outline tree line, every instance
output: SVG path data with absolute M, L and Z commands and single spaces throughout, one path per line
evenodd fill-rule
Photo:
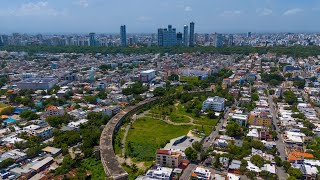
M 59 46 L 37 45 L 29 45 L 25 46 L 0 46 L 0 50 L 15 51 L 24 51 L 29 53 L 30 56 L 36 53 L 87 53 L 118 54 L 118 53 L 125 54 L 136 54 L 159 53 L 163 54 L 166 53 L 172 54 L 191 53 L 210 53 L 214 54 L 216 53 L 228 55 L 233 54 L 243 54 L 247 55 L 251 53 L 255 53 L 264 54 L 269 52 L 274 53 L 281 55 L 287 55 L 297 57 L 302 57 L 315 56 L 319 55 L 320 50 L 320 46 L 296 46 L 286 47 L 282 46 L 270 47 L 260 47 L 244 46 L 240 46 L 222 47 L 218 48 L 211 46 L 204 47 L 202 46 L 192 47 L 194 48 L 186 47 L 161 47 L 157 46 L 145 47 L 146 46 L 138 47 L 103 47 L 81 46 Z

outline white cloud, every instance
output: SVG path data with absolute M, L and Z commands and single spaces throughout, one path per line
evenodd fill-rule
M 80 0 L 80 2 L 79 2 L 81 6 L 85 8 L 89 6 L 89 2 L 86 0 Z
M 40 15 L 46 15 L 53 16 L 64 15 L 65 13 L 61 11 L 59 11 L 55 9 L 50 7 L 48 2 L 46 1 L 39 1 L 37 2 L 32 2 L 21 4 L 22 5 L 18 8 L 10 9 L 1 9 L 0 12 L 0 16 L 21 16 Z
M 188 12 L 193 10 L 192 9 L 190 6 L 189 6 L 185 6 L 184 10 Z
M 138 22 L 147 22 L 152 20 L 152 18 L 144 16 L 141 16 L 136 19 Z
M 272 14 L 274 12 L 270 9 L 266 8 L 260 9 L 262 8 L 256 10 L 256 12 L 257 12 L 259 16 L 268 16 Z
M 294 15 L 299 13 L 303 11 L 303 9 L 297 8 L 293 8 L 295 9 L 290 9 L 284 12 L 283 15 L 285 16 Z
M 221 13 L 223 14 L 219 14 L 222 16 L 229 17 L 239 16 L 243 13 L 239 10 L 236 10 L 232 11 L 225 11 Z

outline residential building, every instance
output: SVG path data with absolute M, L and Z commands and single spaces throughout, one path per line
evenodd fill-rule
M 209 171 L 210 170 L 203 167 L 197 167 L 192 173 L 189 179 L 192 180 L 210 180 L 212 179 L 211 172 Z
M 37 90 L 41 89 L 42 90 L 46 90 L 51 88 L 56 84 L 58 83 L 58 79 L 57 78 L 53 78 L 49 77 L 47 78 L 31 78 L 25 79 L 21 81 L 16 83 L 17 87 L 17 88 L 22 89 L 30 89 Z
M 168 25 L 168 28 L 161 29 L 163 28 L 158 29 L 158 45 L 161 46 L 167 47 L 168 46 L 173 46 L 177 45 L 177 38 L 176 29 L 171 27 L 173 26 L 172 25 Z
M 32 166 L 29 168 L 37 172 L 40 172 L 44 170 L 50 165 L 53 163 L 53 157 L 48 157 L 36 163 Z
M 202 106 L 202 110 L 212 110 L 218 112 L 224 111 L 225 109 L 225 99 L 217 96 L 213 97 L 208 97 L 207 100 L 204 101 Z
M 144 175 L 146 176 L 140 176 L 135 180 L 171 180 L 172 176 L 173 169 L 172 168 L 162 167 L 157 167 L 157 169 L 154 169 L 148 170 L 146 174 Z
M 126 27 L 127 26 L 123 25 L 120 27 L 120 31 L 121 43 L 122 48 L 123 47 L 127 46 L 127 42 L 126 31 Z
M 155 78 L 155 75 L 156 71 L 152 69 L 150 70 L 142 71 L 140 74 L 140 80 L 143 82 L 149 82 Z
M 89 33 L 89 46 L 96 46 L 96 42 L 95 33 Z
M 45 114 L 48 116 L 63 115 L 65 112 L 63 108 L 61 107 L 54 106 L 50 106 L 46 108 L 46 110 Z
M 257 126 L 270 127 L 272 126 L 272 115 L 270 113 L 266 112 L 251 112 L 248 119 L 248 124 L 251 125 Z
M 222 34 L 215 33 L 214 36 L 213 46 L 216 47 L 222 47 L 223 45 L 223 39 Z
M 188 47 L 188 26 L 186 25 L 184 25 L 184 35 L 183 33 L 184 45 L 186 47 Z
M 158 149 L 156 153 L 156 164 L 161 165 L 159 166 L 172 167 L 177 168 L 180 164 L 182 160 L 182 156 L 180 152 L 178 151 L 164 150 L 166 149 Z
M 244 114 L 234 114 L 231 116 L 231 120 L 238 123 L 238 124 L 242 126 L 246 126 L 247 125 L 248 115 Z
M 103 114 L 109 116 L 107 117 L 112 117 L 118 113 L 119 111 L 120 113 L 120 107 L 118 106 L 109 106 L 111 107 L 103 108 L 102 112 Z
M 181 46 L 182 45 L 183 39 L 182 40 L 183 36 L 181 32 L 178 32 L 177 35 L 177 46 Z
M 195 24 L 196 23 L 192 22 L 190 24 L 190 32 L 189 43 L 189 47 L 194 47 L 195 43 L 195 33 L 194 35 L 195 31 Z
M 47 127 L 33 131 L 35 132 L 35 135 L 39 136 L 44 139 L 45 139 L 45 140 L 53 137 L 53 128 L 51 127 Z

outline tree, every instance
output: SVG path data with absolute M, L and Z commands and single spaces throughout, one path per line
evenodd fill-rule
M 294 177 L 298 179 L 301 179 L 303 174 L 302 173 L 300 170 L 301 169 L 297 169 L 295 168 L 291 167 L 288 169 L 288 173 L 289 175 Z
M 6 159 L 0 162 L 0 169 L 6 168 L 7 167 L 15 163 L 14 159 L 10 158 L 9 158 L 7 159 Z
M 1 115 L 9 115 L 13 114 L 14 110 L 14 108 L 10 106 L 5 108 L 1 111 Z
M 261 156 L 257 155 L 253 155 L 250 159 L 250 161 L 254 164 L 259 167 L 262 167 L 264 164 L 265 163 L 263 158 Z
M 294 93 L 290 90 L 288 90 L 283 93 L 283 94 L 285 102 L 289 104 L 289 105 L 293 105 L 293 104 L 298 102 L 297 99 L 297 98 Z
M 217 154 L 216 153 L 215 160 L 214 164 L 213 164 L 215 168 L 221 168 L 222 165 L 220 161 L 220 156 L 221 155 Z
M 282 162 L 281 158 L 277 156 L 275 156 L 275 161 L 277 166 L 281 167 L 283 165 Z
M 193 161 L 197 160 L 197 154 L 196 150 L 192 149 L 194 148 L 188 147 L 185 151 L 186 156 L 189 160 Z
M 270 91 L 269 89 L 269 95 L 274 95 L 275 94 L 275 90 L 271 89 Z
M 282 163 L 285 170 L 287 172 L 291 166 L 291 164 L 287 161 L 283 161 Z
M 243 134 L 242 131 L 241 127 L 238 123 L 231 121 L 231 123 L 230 121 L 226 127 L 226 133 L 228 136 L 237 137 L 241 136 Z
M 252 93 L 251 97 L 252 101 L 258 101 L 259 99 L 259 95 L 256 93 Z
M 215 113 L 216 112 L 214 112 L 211 110 L 210 110 L 207 115 L 210 119 L 215 119 L 216 118 Z
M 257 174 L 256 172 L 251 171 L 247 171 L 246 174 L 247 177 L 252 180 L 256 178 Z
M 53 116 L 48 116 L 46 119 L 46 120 L 49 124 L 51 126 L 57 128 L 64 124 L 66 124 L 70 122 L 71 119 L 72 121 L 72 116 L 71 116 L 67 114 L 63 115 Z
M 156 87 L 158 88 L 155 88 L 153 92 L 155 96 L 161 96 L 165 95 L 165 89 L 161 87 Z
M 34 120 L 39 118 L 39 115 L 38 115 L 34 112 L 30 110 L 25 110 L 27 111 L 23 111 L 20 115 L 20 117 L 24 119 L 29 121 L 30 120 Z
M 179 76 L 176 74 L 171 74 L 168 78 L 168 80 L 173 81 L 178 81 L 179 80 Z
M 193 143 L 192 146 L 194 149 L 195 150 L 198 152 L 201 152 L 203 147 L 203 144 L 200 142 L 197 141 Z

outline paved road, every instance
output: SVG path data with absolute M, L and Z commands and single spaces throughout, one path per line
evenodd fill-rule
M 189 164 L 187 168 L 183 171 L 183 173 L 180 177 L 179 179 L 182 180 L 188 180 L 192 172 L 197 166 L 196 164 Z
M 204 149 L 206 149 L 211 146 L 214 140 L 218 135 L 219 137 L 219 130 L 221 130 L 223 125 L 228 119 L 228 114 L 230 113 L 231 109 L 232 108 L 228 108 L 224 115 L 224 118 L 220 119 L 220 123 L 217 124 L 215 131 L 212 131 L 210 135 L 206 138 L 210 138 L 206 143 L 205 141 L 203 145 Z
M 275 127 L 275 130 L 278 132 L 280 132 L 279 125 L 278 127 L 277 120 L 277 109 L 275 106 L 275 102 L 274 104 L 273 99 L 271 95 L 268 96 L 268 101 L 271 113 L 273 117 L 273 123 Z M 285 150 L 285 145 L 283 141 L 282 137 L 280 133 L 278 133 L 277 138 L 278 136 L 278 140 L 276 141 L 276 145 L 277 149 L 280 154 L 281 155 L 279 155 L 282 160 L 285 160 L 286 155 Z M 285 180 L 287 179 L 287 175 L 282 167 L 277 167 L 277 174 L 279 178 L 279 180 Z

